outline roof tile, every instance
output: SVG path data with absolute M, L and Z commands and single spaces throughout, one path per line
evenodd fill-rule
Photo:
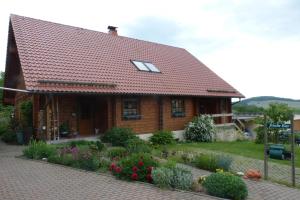
M 142 94 L 181 95 L 202 96 L 216 96 L 243 97 L 243 95 L 209 69 L 192 55 L 184 49 L 130 38 L 119 36 L 113 36 L 109 34 L 50 22 L 15 15 L 11 15 L 11 21 L 16 40 L 18 50 L 25 81 L 26 89 L 38 92 L 85 92 L 89 93 Z M 81 82 L 104 83 L 114 83 L 117 87 L 111 88 L 96 87 L 85 85 L 47 84 L 39 82 L 40 80 L 76 81 Z M 129 60 L 138 60 L 149 61 L 159 68 L 162 73 L 155 73 L 139 71 Z M 210 92 L 207 90 L 220 91 L 218 92 Z

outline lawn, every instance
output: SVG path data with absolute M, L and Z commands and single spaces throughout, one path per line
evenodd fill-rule
M 224 142 L 202 143 L 182 143 L 169 145 L 166 147 L 170 150 L 174 150 L 193 151 L 209 150 L 218 152 L 227 153 L 238 155 L 251 158 L 263 160 L 264 158 L 263 150 L 264 148 L 263 144 L 256 144 L 253 142 L 245 141 L 241 141 L 243 142 Z M 295 148 L 296 151 L 296 157 L 295 160 L 296 166 L 300 168 L 300 160 L 298 156 L 297 158 L 297 155 L 300 155 L 300 149 L 297 145 Z M 279 160 L 271 159 L 268 161 L 283 164 L 290 165 L 291 162 L 287 160 Z M 288 150 L 291 147 L 287 147 Z

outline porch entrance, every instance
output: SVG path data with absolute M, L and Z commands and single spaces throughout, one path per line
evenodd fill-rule
M 102 133 L 106 131 L 107 127 L 107 103 L 106 99 L 102 98 L 94 97 L 80 97 L 78 101 L 79 107 L 78 128 L 80 137 L 81 136 L 89 136 Z

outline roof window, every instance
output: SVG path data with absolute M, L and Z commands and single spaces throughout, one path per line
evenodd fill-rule
M 149 62 L 139 61 L 137 61 L 133 60 L 132 63 L 141 71 L 156 72 L 158 72 L 159 74 L 160 70 L 153 64 Z

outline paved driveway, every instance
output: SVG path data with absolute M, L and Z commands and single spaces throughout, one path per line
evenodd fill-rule
M 99 199 L 103 200 L 107 199 L 111 200 L 120 199 L 124 200 L 159 199 L 201 199 L 205 200 L 216 199 L 212 197 L 195 195 L 191 193 L 163 190 L 157 188 L 150 185 L 120 181 L 112 177 L 72 169 L 56 165 L 33 161 L 26 160 L 13 157 L 21 154 L 22 147 L 14 146 L 8 146 L 0 142 L 0 200 L 25 200 L 29 199 L 40 200 L 46 200 L 51 199 L 55 200 L 94 199 Z

